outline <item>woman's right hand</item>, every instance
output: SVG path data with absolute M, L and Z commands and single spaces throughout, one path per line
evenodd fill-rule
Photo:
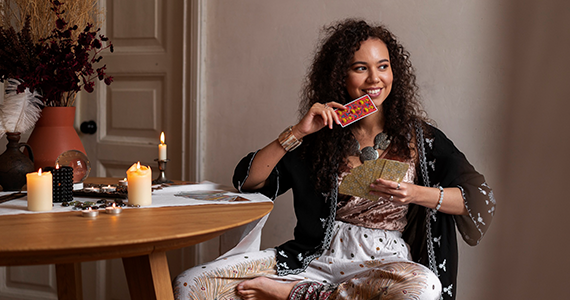
M 293 133 L 297 139 L 300 139 L 307 135 L 311 134 L 318 131 L 327 126 L 332 130 L 334 123 L 341 125 L 340 124 L 340 119 L 334 109 L 339 109 L 344 110 L 348 108 L 336 102 L 329 102 L 324 104 L 320 103 L 315 103 L 300 121 L 300 122 L 293 127 Z
M 243 184 L 241 189 L 251 191 L 262 188 L 265 184 L 272 170 L 286 153 L 286 152 L 277 139 L 258 151 L 251 165 L 249 175 Z M 297 139 L 301 139 L 305 136 L 320 130 L 328 125 L 332 130 L 334 123 L 340 124 L 340 118 L 334 110 L 335 108 L 342 109 L 347 109 L 346 107 L 335 102 L 330 102 L 325 104 L 315 103 L 305 115 L 298 124 L 294 125 L 292 129 L 292 133 Z

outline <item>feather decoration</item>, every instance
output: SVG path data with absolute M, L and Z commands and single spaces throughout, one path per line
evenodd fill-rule
M 5 89 L 5 95 L 3 103 L 0 106 L 0 138 L 7 132 L 18 132 L 23 133 L 33 127 L 39 118 L 43 107 L 43 103 L 39 98 L 40 95 L 36 92 L 31 92 L 27 87 L 23 93 L 17 93 L 17 88 L 21 83 L 21 81 L 14 79 L 8 79 Z

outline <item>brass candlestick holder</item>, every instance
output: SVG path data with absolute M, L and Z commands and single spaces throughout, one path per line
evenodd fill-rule
M 158 162 L 158 167 L 160 172 L 158 177 L 151 183 L 155 184 L 172 183 L 174 182 L 166 178 L 165 173 L 167 162 L 170 160 L 168 159 L 163 160 L 159 159 L 156 159 L 154 160 Z

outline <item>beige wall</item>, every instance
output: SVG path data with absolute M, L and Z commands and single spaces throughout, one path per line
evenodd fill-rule
M 298 96 L 302 81 L 312 57 L 321 26 L 346 17 L 360 17 L 385 24 L 399 37 L 410 53 L 417 72 L 422 97 L 429 114 L 466 154 L 479 171 L 483 172 L 492 186 L 499 186 L 497 167 L 501 128 L 500 124 L 505 94 L 505 31 L 504 20 L 505 8 L 501 1 L 485 0 L 453 1 L 395 1 L 363 0 L 353 1 L 329 0 L 311 1 L 301 0 L 287 1 L 243 0 L 239 1 L 207 0 L 206 34 L 207 38 L 205 115 L 206 137 L 203 178 L 229 185 L 235 164 L 247 153 L 263 146 L 275 138 L 284 128 L 297 120 Z M 460 282 L 459 299 L 479 299 L 481 288 L 497 228 L 491 227 L 491 235 L 475 248 L 461 245 Z M 290 194 L 278 199 L 275 209 L 264 231 L 262 247 L 272 247 L 290 238 L 294 222 Z M 203 245 L 204 259 L 214 258 L 218 245 Z M 232 235 L 222 237 L 222 250 L 232 243 Z
M 567 215 L 570 208 L 569 186 L 570 152 L 570 121 L 568 116 L 570 109 L 569 83 L 570 79 L 570 1 L 520 1 L 512 0 L 508 45 L 511 52 L 509 57 L 510 71 L 508 75 L 508 96 L 505 100 L 508 112 L 503 118 L 506 131 L 506 136 L 499 167 L 502 197 L 494 230 L 498 238 L 493 246 L 494 250 L 489 259 L 488 295 L 496 299 L 570 299 L 570 292 L 568 288 L 570 261 L 569 223 Z
M 457 1 L 429 0 L 372 1 L 362 0 L 277 1 L 261 0 L 207 0 L 204 24 L 207 42 L 205 60 L 204 118 L 205 132 L 203 179 L 229 184 L 234 165 L 243 155 L 268 143 L 285 127 L 295 122 L 299 89 L 322 25 L 341 18 L 355 16 L 385 23 L 398 35 L 412 55 L 426 109 L 439 125 L 467 155 L 476 168 L 484 174 L 495 190 L 498 201 L 498 213 L 488 235 L 478 247 L 470 248 L 461 243 L 458 299 L 569 299 L 570 293 L 566 286 L 569 277 L 565 272 L 570 266 L 567 217 L 570 203 L 567 190 L 570 146 L 568 112 L 570 108 L 568 93 L 570 62 L 570 3 L 566 0 L 467 0 Z M 289 194 L 279 199 L 264 233 L 263 247 L 271 247 L 289 238 L 294 225 Z M 236 236 L 225 235 L 219 246 L 216 242 L 202 245 L 202 260 L 210 260 L 230 245 Z

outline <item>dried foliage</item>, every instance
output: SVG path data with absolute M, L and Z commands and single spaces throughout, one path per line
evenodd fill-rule
M 38 92 L 42 101 L 45 106 L 73 106 L 76 94 L 82 89 L 88 92 L 93 92 L 96 79 L 103 81 L 108 85 L 112 82 L 113 78 L 105 74 L 106 66 L 95 68 L 102 58 L 101 54 L 106 48 L 113 52 L 113 46 L 104 35 L 99 33 L 100 29 L 95 29 L 94 24 L 88 23 L 82 27 L 69 21 L 64 17 L 70 13 L 65 10 L 68 5 L 56 0 L 43 0 L 51 5 L 49 18 L 52 22 L 47 28 L 51 29 L 47 34 L 36 37 L 32 33 L 34 29 L 31 16 L 25 17 L 23 25 L 18 32 L 14 26 L 0 26 L 0 81 L 11 79 L 17 79 L 20 83 L 17 88 L 18 93 L 24 92 L 27 88 L 33 92 Z
M 17 32 L 21 31 L 24 27 L 26 19 L 29 15 L 30 21 L 30 35 L 35 43 L 41 39 L 50 35 L 57 17 L 53 14 L 51 1 L 45 0 L 0 0 L 0 26 L 6 28 L 13 27 Z M 62 2 L 64 12 L 61 16 L 71 24 L 75 24 L 80 28 L 84 28 L 91 23 L 94 27 L 98 27 L 101 23 L 105 13 L 97 7 L 98 0 L 66 0 Z M 77 31 L 72 38 L 76 39 L 79 33 Z
M 30 18 L 27 18 L 24 25 L 18 33 L 13 27 L 0 27 L 0 80 L 4 81 L 9 78 L 13 78 L 22 77 L 35 71 L 36 67 L 40 64 L 39 55 L 42 50 L 41 44 L 37 42 L 34 42 L 30 32 Z

